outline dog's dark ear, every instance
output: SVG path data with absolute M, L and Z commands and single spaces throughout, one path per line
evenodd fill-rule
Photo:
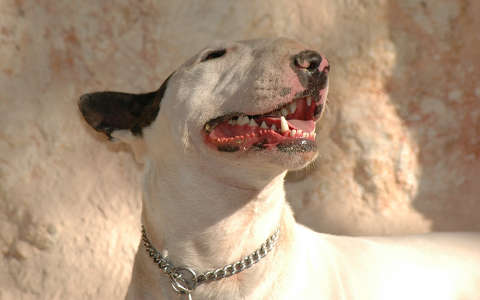
M 160 104 L 168 84 L 169 77 L 157 91 L 143 94 L 132 94 L 116 92 L 99 92 L 82 95 L 78 103 L 81 112 L 88 124 L 96 130 L 105 134 L 110 139 L 112 138 L 111 133 L 116 130 L 130 130 L 134 136 L 141 136 L 143 128 L 150 125 L 155 119 L 160 108 Z

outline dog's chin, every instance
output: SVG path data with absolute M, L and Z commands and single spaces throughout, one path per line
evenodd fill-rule
M 266 161 L 270 164 L 276 165 L 281 167 L 284 169 L 299 169 L 304 167 L 316 158 L 317 154 L 317 147 L 315 142 L 313 139 L 301 138 L 297 138 L 293 139 L 285 139 L 273 146 L 266 148 L 251 148 L 245 151 L 248 156 L 256 156 L 261 160 Z
M 255 167 L 261 166 L 281 170 L 297 170 L 305 167 L 318 156 L 316 144 L 313 140 L 303 139 L 291 139 L 275 145 L 276 146 L 269 145 L 269 147 L 242 147 L 242 145 L 227 145 L 219 150 L 218 145 L 214 145 L 207 143 L 208 152 L 213 155 L 227 161 L 231 160 L 238 164 L 241 164 L 248 167 L 249 165 Z
M 274 150 L 268 150 L 261 153 L 257 153 L 259 159 L 263 160 L 269 164 L 276 166 L 282 169 L 289 170 L 296 170 L 301 169 L 305 167 L 313 161 L 314 161 L 318 154 L 318 152 L 314 151 L 284 151 L 276 149 Z

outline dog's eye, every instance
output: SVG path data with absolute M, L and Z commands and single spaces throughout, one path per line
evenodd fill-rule
M 208 53 L 206 55 L 201 61 L 202 62 L 213 59 L 219 58 L 225 55 L 227 51 L 226 49 L 218 49 L 220 50 L 215 50 Z

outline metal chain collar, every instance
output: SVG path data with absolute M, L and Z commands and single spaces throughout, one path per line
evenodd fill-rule
M 148 237 L 144 226 L 142 224 L 142 240 L 148 254 L 162 271 L 169 276 L 172 287 L 176 293 L 186 295 L 191 299 L 191 294 L 198 285 L 205 283 L 222 279 L 231 276 L 251 267 L 268 254 L 277 243 L 280 232 L 278 228 L 274 232 L 260 247 L 242 259 L 226 266 L 198 274 L 193 269 L 186 267 L 176 267 L 169 261 L 167 256 L 164 256 L 153 246 Z

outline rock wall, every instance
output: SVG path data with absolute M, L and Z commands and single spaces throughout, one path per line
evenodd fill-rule
M 329 111 L 319 126 L 319 158 L 311 167 L 288 174 L 287 192 L 298 220 L 319 231 L 346 234 L 396 234 L 437 230 L 480 230 L 480 59 L 477 54 L 480 47 L 479 21 L 480 2 L 471 0 L 419 1 L 354 0 L 332 1 L 323 0 L 213 1 L 175 1 L 133 0 L 105 1 L 1 0 L 0 6 L 0 215 L 0 299 L 118 299 L 123 297 L 129 280 L 132 260 L 139 237 L 140 192 L 138 187 L 140 170 L 125 147 L 105 143 L 104 139 L 86 128 L 77 111 L 76 102 L 81 93 L 107 89 L 140 92 L 156 89 L 166 76 L 188 57 L 214 39 L 242 39 L 282 35 L 295 38 L 312 45 L 326 55 L 333 65 Z

